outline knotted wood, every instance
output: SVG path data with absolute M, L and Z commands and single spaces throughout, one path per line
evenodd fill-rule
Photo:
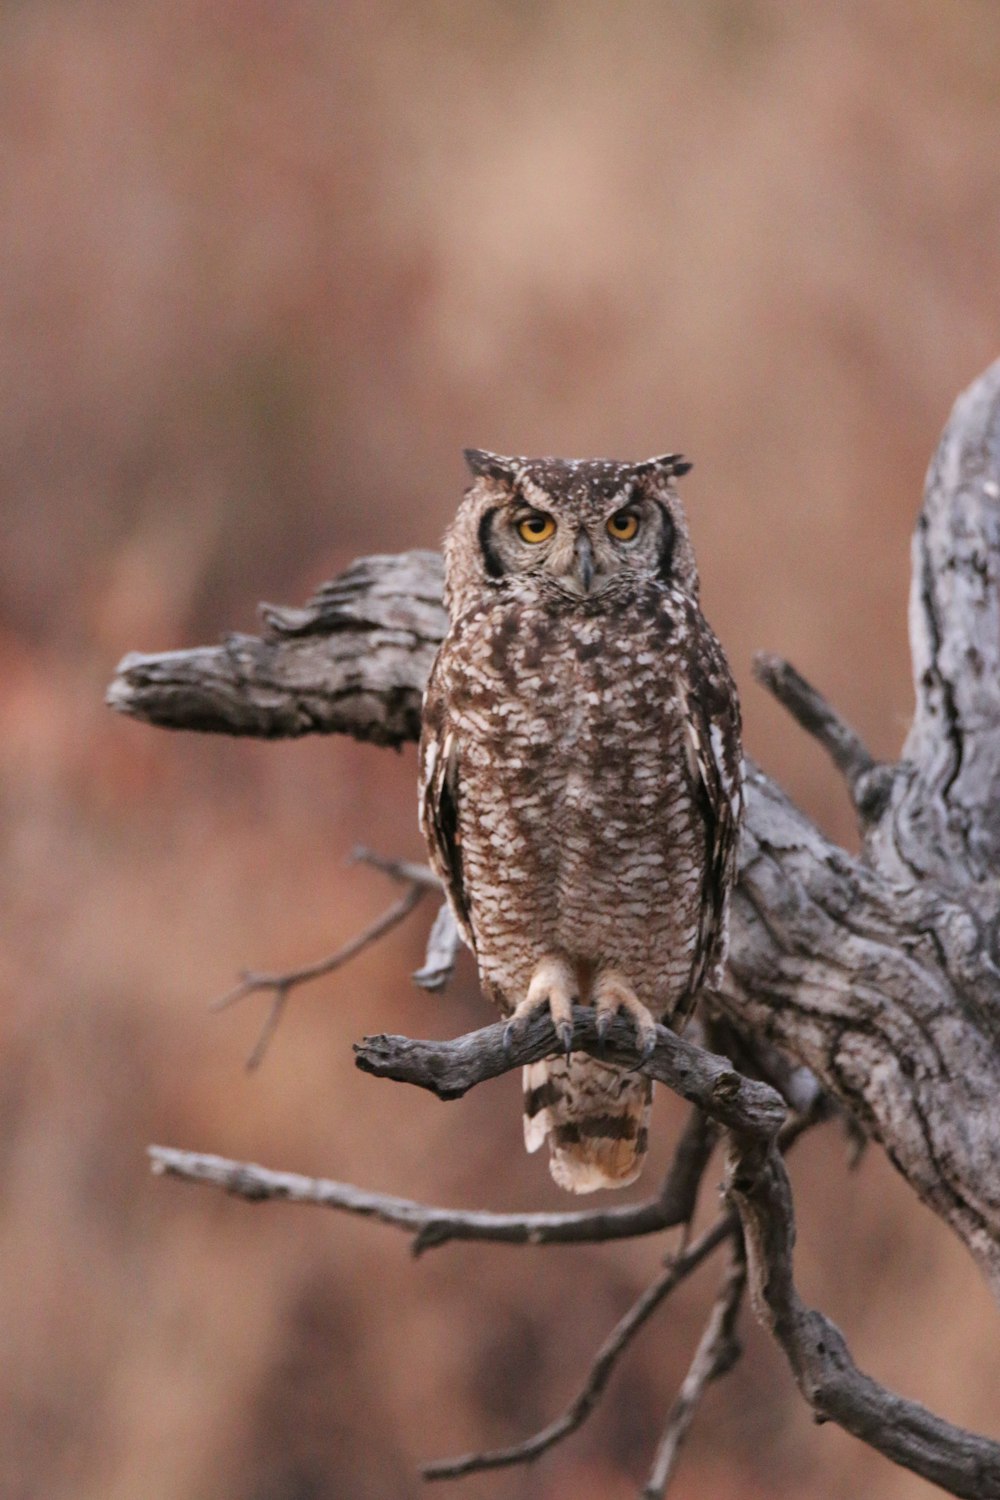
M 1000 361 L 959 398 L 932 463 L 914 540 L 910 622 L 916 696 L 915 718 L 898 763 L 877 765 L 853 742 L 825 731 L 816 701 L 799 716 L 829 747 L 847 776 L 863 832 L 863 853 L 856 859 L 828 840 L 759 768 L 749 767 L 748 812 L 733 916 L 730 966 L 718 1003 L 739 1025 L 765 1037 L 811 1068 L 826 1088 L 882 1146 L 916 1192 L 969 1246 L 996 1291 L 1000 1288 L 1000 638 Z M 113 708 L 158 725 L 272 737 L 335 732 L 394 746 L 419 734 L 421 693 L 445 625 L 439 555 L 421 551 L 362 559 L 299 610 L 264 607 L 262 637 L 232 636 L 218 648 L 125 657 L 107 696 Z

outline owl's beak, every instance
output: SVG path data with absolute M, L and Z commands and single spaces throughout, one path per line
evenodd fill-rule
M 594 555 L 591 542 L 588 534 L 582 527 L 578 532 L 574 545 L 574 563 L 573 574 L 583 595 L 589 593 L 594 575 Z

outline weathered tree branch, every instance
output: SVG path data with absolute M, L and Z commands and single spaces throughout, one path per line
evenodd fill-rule
M 275 1200 L 311 1204 L 376 1219 L 411 1233 L 414 1257 L 452 1241 L 481 1241 L 534 1246 L 594 1243 L 658 1233 L 690 1221 L 702 1176 L 716 1139 L 716 1132 L 696 1110 L 681 1135 L 670 1170 L 657 1197 L 639 1203 L 580 1212 L 512 1214 L 451 1210 L 389 1195 L 368 1192 L 347 1183 L 270 1170 L 251 1163 L 155 1145 L 148 1148 L 153 1172 L 192 1182 L 207 1183 L 252 1202 Z
M 727 1059 L 710 1053 L 663 1026 L 658 1026 L 655 1050 L 645 1059 L 631 1023 L 623 1016 L 615 1017 L 603 1038 L 598 1035 L 595 1010 L 578 1006 L 573 1009 L 573 1048 L 644 1072 L 694 1104 L 721 1125 L 738 1128 L 768 1142 L 776 1136 L 788 1113 L 782 1098 L 769 1085 L 742 1077 Z M 521 1036 L 506 1044 L 503 1021 L 451 1041 L 425 1041 L 399 1036 L 377 1035 L 355 1045 L 356 1065 L 364 1072 L 428 1089 L 444 1100 L 458 1099 L 474 1085 L 562 1050 L 550 1016 L 537 1012 Z
M 711 1002 L 738 1029 L 789 1054 L 884 1150 L 918 1195 L 967 1245 L 1000 1295 L 1000 702 L 1000 361 L 958 400 L 931 468 L 914 542 L 910 618 L 916 697 L 915 719 L 898 763 L 875 763 L 852 729 L 791 669 L 773 660 L 761 670 L 772 688 L 846 775 L 862 826 L 863 853 L 856 859 L 830 842 L 755 765 L 748 766 L 748 805 L 726 980 Z M 418 734 L 421 692 L 444 625 L 439 558 L 417 553 L 362 560 L 300 611 L 266 609 L 263 638 L 233 637 L 219 649 L 127 657 L 108 693 L 113 707 L 156 724 L 268 736 L 341 731 L 378 744 L 397 744 Z M 883 1392 L 855 1370 L 835 1329 L 797 1301 L 790 1273 L 791 1221 L 777 1158 L 761 1144 L 776 1128 L 774 1112 L 750 1148 L 748 1084 L 722 1059 L 697 1077 L 679 1039 L 661 1036 L 649 1072 L 700 1102 L 737 1133 L 733 1193 L 744 1222 L 757 1298 L 816 1410 L 958 1495 L 1000 1495 L 995 1447 Z M 471 1048 L 377 1037 L 362 1045 L 358 1063 L 386 1076 L 407 1077 L 451 1098 L 505 1065 L 498 1026 L 480 1033 Z M 555 1039 L 533 1027 L 517 1060 L 544 1055 Z M 430 969 L 446 973 L 453 955 L 453 933 L 444 933 Z M 597 1051 L 587 1015 L 577 1018 L 573 1045 Z M 618 1058 L 638 1061 L 619 1027 L 611 1038 Z
M 755 1310 L 785 1352 L 800 1389 L 819 1421 L 832 1420 L 900 1465 L 966 1500 L 994 1500 L 1000 1493 L 1000 1444 L 940 1419 L 918 1403 L 897 1396 L 860 1371 L 854 1363 L 842 1334 L 828 1318 L 804 1305 L 794 1285 L 792 1260 L 795 1232 L 791 1189 L 784 1163 L 776 1150 L 735 1132 L 729 1138 L 728 1194 L 738 1211 L 745 1238 Z
M 735 1327 L 746 1287 L 747 1273 L 742 1238 L 736 1237 L 730 1263 L 688 1371 L 668 1415 L 667 1423 L 643 1492 L 643 1500 L 662 1500 L 673 1473 L 678 1457 L 707 1386 L 729 1371 L 740 1357 L 741 1349 L 735 1335 Z
M 619 1359 L 641 1329 L 669 1294 L 701 1264 L 736 1228 L 736 1217 L 727 1215 L 719 1219 L 667 1267 L 641 1295 L 615 1327 L 598 1352 L 585 1383 L 571 1405 L 551 1423 L 527 1440 L 503 1449 L 471 1454 L 426 1465 L 421 1472 L 429 1480 L 460 1478 L 469 1473 L 531 1462 L 581 1427 L 597 1404 Z
M 418 551 L 362 559 L 326 586 L 301 610 L 262 605 L 263 637 L 233 634 L 219 647 L 147 655 L 132 652 L 122 660 L 106 696 L 109 706 L 155 726 L 270 738 L 295 737 L 311 733 L 345 733 L 372 743 L 395 746 L 418 737 L 423 689 L 447 622 L 441 599 L 443 572 L 438 553 Z

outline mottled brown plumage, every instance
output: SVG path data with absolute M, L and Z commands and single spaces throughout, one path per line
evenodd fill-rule
M 427 687 L 421 752 L 421 822 L 463 935 L 476 954 L 482 987 L 517 1028 L 539 1006 L 548 1006 L 558 1027 L 573 1003 L 593 1003 L 604 1015 L 625 1009 L 645 1037 L 654 1020 L 683 1021 L 703 986 L 717 982 L 723 963 L 741 803 L 739 702 L 724 656 L 699 608 L 696 564 L 673 478 L 690 467 L 673 455 L 643 463 L 508 459 L 476 451 L 467 454 L 474 477 L 446 539 L 446 596 L 451 622 Z M 646 1146 L 650 1084 L 644 1077 L 575 1053 L 525 1069 L 525 1138 L 530 1151 L 548 1138 L 555 1181 L 575 1191 L 625 1184 L 638 1176 Z

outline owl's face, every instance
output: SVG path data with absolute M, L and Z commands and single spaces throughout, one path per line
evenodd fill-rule
M 607 593 L 610 599 L 629 580 L 655 580 L 697 598 L 698 580 L 685 517 L 671 481 L 691 467 L 675 454 L 632 465 L 612 461 L 505 458 L 478 450 L 467 450 L 466 457 L 474 476 L 445 542 L 449 606 L 459 613 L 482 596 L 483 588 L 507 581 L 591 604 Z

